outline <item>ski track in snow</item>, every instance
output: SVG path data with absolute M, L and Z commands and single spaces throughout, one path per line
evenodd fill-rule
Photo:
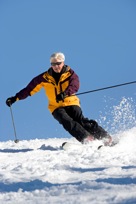
M 135 140 L 136 136 L 136 127 L 133 128 L 118 135 L 114 135 L 113 137 L 120 137 L 119 143 L 113 147 L 104 147 L 97 151 L 94 144 L 93 148 L 86 146 L 80 149 L 79 148 L 71 150 L 65 151 L 60 148 L 61 144 L 66 141 L 77 143 L 75 139 L 58 138 L 41 140 L 37 139 L 28 141 L 24 140 L 16 144 L 12 141 L 0 142 L 0 204 L 15 204 L 40 204 L 44 203 L 53 204 L 78 204 L 82 203 L 93 204 L 136 204 L 136 144 Z

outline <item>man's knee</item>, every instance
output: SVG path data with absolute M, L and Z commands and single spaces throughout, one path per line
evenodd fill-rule
M 66 127 L 67 126 L 71 125 L 71 120 L 72 120 L 68 114 L 66 112 L 64 108 L 59 108 L 55 110 L 52 114 L 56 120 L 58 120 L 60 124 L 61 124 Z
M 62 120 L 63 110 L 59 108 L 58 108 L 55 110 L 54 111 L 52 114 L 54 118 L 58 121 L 60 121 L 58 122 L 62 124 Z
M 98 127 L 98 123 L 94 120 L 90 120 L 86 118 L 85 117 L 82 121 L 82 124 L 85 129 L 91 133 L 95 132 L 96 131 Z

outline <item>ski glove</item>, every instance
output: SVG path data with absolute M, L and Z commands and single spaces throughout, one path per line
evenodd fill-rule
M 62 92 L 56 96 L 56 100 L 58 104 L 59 101 L 64 101 L 64 99 L 66 96 L 65 92 Z
M 16 99 L 15 95 L 14 97 L 11 97 L 6 100 L 6 105 L 10 107 L 16 100 Z

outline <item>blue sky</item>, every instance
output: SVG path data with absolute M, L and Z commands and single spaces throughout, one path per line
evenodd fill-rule
M 65 63 L 71 66 L 79 76 L 80 80 L 80 92 L 132 81 L 136 81 L 136 12 L 136 0 L 84 0 L 71 0 L 67 1 L 61 0 L 54 0 L 50 1 L 40 0 L 0 0 L 0 63 L 1 81 L 0 120 L 0 140 L 3 141 L 14 139 L 14 135 L 10 112 L 10 110 L 5 104 L 5 100 L 9 97 L 14 95 L 28 84 L 31 79 L 49 68 L 50 65 L 49 60 L 50 56 L 53 52 L 60 51 L 64 53 L 66 57 Z M 47 109 L 47 100 L 43 90 L 33 96 L 21 101 L 17 102 L 12 106 L 17 134 L 19 140 L 28 139 L 55 137 L 71 137 L 54 119 Z M 111 125 L 114 120 L 113 116 L 109 113 L 114 107 L 119 105 L 123 97 L 128 98 L 133 100 L 133 111 L 135 111 L 136 85 L 131 85 L 89 94 L 81 95 L 80 98 L 84 115 L 92 119 L 100 120 L 100 115 L 108 117 Z

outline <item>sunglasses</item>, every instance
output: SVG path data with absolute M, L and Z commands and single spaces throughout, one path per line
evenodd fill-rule
M 55 62 L 53 63 L 52 61 L 51 65 L 54 66 L 59 65 L 63 62 Z

